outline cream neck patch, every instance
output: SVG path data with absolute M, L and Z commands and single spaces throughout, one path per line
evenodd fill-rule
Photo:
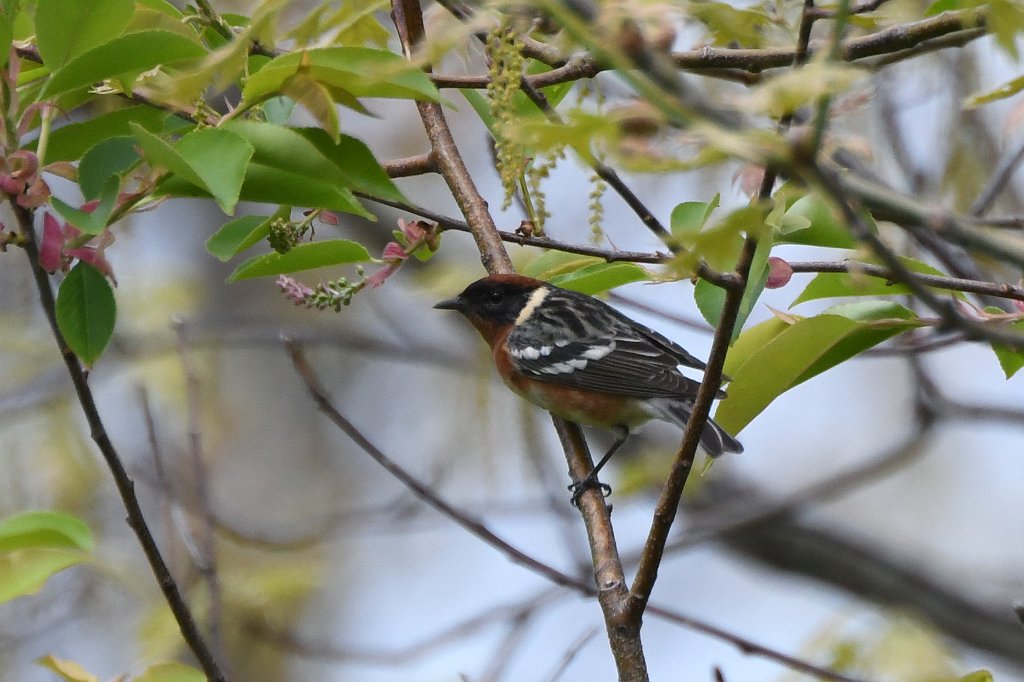
M 517 325 L 521 324 L 529 318 L 532 314 L 540 305 L 549 293 L 549 289 L 545 287 L 540 287 L 533 291 L 526 303 L 516 318 L 515 323 Z

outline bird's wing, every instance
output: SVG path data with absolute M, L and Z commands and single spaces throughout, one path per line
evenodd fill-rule
M 656 332 L 634 322 L 609 306 L 593 298 L 559 290 L 549 295 L 541 309 L 534 313 L 529 322 L 514 329 L 506 341 L 511 360 L 519 371 L 533 378 L 590 390 L 639 398 L 694 396 L 698 383 L 681 374 L 677 366 L 682 364 L 703 369 L 704 364 L 680 347 Z

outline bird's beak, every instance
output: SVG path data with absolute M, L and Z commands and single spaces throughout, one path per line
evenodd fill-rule
M 434 305 L 433 308 L 438 309 L 462 311 L 465 306 L 465 301 L 459 297 L 452 298 L 442 301 Z

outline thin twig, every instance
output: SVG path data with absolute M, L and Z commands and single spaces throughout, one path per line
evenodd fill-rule
M 40 298 L 41 304 L 69 373 L 93 439 L 110 470 L 126 511 L 128 524 L 134 532 L 180 629 L 183 638 L 207 676 L 212 682 L 226 682 L 226 678 L 198 627 L 194 617 L 166 563 L 146 521 L 134 489 L 134 484 L 108 435 L 80 360 L 69 347 L 57 324 L 55 300 L 48 276 L 39 262 L 39 252 L 33 225 L 33 213 L 11 199 L 10 205 L 17 219 Z

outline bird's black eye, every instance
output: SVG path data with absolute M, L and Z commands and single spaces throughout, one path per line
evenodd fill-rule
M 486 299 L 486 304 L 492 306 L 497 306 L 501 304 L 504 299 L 504 294 L 501 290 L 495 289 L 488 292 Z

